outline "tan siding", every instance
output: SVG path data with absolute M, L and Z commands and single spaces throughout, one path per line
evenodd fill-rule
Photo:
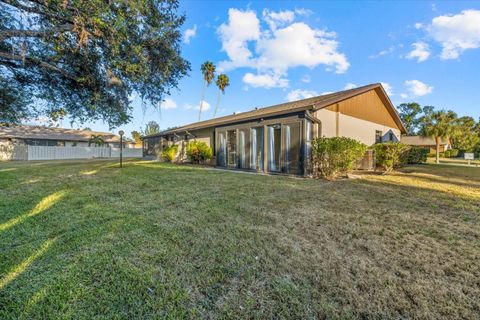
M 387 109 L 385 104 L 384 104 L 374 89 L 338 103 L 338 108 L 339 112 L 345 115 L 372 122 L 393 128 L 399 129 L 399 126 L 395 123 L 394 119 Z M 331 111 L 337 111 L 337 103 L 326 108 Z

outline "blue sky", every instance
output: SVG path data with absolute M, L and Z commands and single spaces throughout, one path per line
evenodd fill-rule
M 456 111 L 460 115 L 480 116 L 480 2 L 456 2 L 400 1 L 366 2 L 354 1 L 328 2 L 300 1 L 292 2 L 182 1 L 180 10 L 186 14 L 187 19 L 182 31 L 185 37 L 182 46 L 182 55 L 192 63 L 192 70 L 166 100 L 161 111 L 150 108 L 144 109 L 138 97 L 133 100 L 134 117 L 131 123 L 121 128 L 130 135 L 131 130 L 138 130 L 151 120 L 158 121 L 162 129 L 197 121 L 199 100 L 203 83 L 199 65 L 208 59 L 229 76 L 231 83 L 221 101 L 218 115 L 224 115 L 310 96 L 378 82 L 384 83 L 395 105 L 410 101 Z M 202 113 L 202 120 L 212 118 L 219 90 L 213 85 L 206 90 L 205 100 L 210 107 Z M 95 130 L 108 131 L 108 126 L 101 122 L 74 125 L 74 128 L 88 126 Z M 69 122 L 65 119 L 61 125 L 68 127 Z

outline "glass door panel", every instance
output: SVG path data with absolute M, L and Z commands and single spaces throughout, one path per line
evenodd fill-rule
M 228 131 L 227 132 L 227 163 L 228 167 L 237 167 L 237 137 L 236 130 L 230 130 Z
M 299 174 L 300 155 L 301 135 L 301 122 L 296 122 L 294 123 L 286 124 L 283 126 L 284 146 L 284 156 L 283 171 L 290 174 Z
M 267 137 L 268 141 L 268 151 L 267 155 L 268 165 L 268 171 L 273 172 L 280 172 L 281 170 L 281 125 L 277 124 L 266 127 L 268 128 L 268 133 Z
M 223 167 L 227 166 L 226 165 L 226 134 L 225 132 L 222 132 L 218 133 L 218 140 L 217 159 L 217 165 Z
M 239 132 L 239 145 L 238 149 L 239 151 L 238 160 L 239 168 L 245 169 L 249 169 L 250 167 L 250 142 L 251 138 L 249 134 L 248 133 L 248 129 L 240 129 Z
M 250 164 L 250 169 L 258 171 L 264 171 L 263 164 L 263 127 L 254 128 L 250 129 L 250 149 L 251 153 Z

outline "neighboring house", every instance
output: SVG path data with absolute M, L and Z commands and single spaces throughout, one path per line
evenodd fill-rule
M 436 151 L 436 143 L 434 138 L 432 137 L 414 136 L 404 136 L 401 138 L 401 142 L 408 145 L 421 147 L 428 148 L 430 149 L 430 153 L 435 153 Z M 439 152 L 444 152 L 450 149 L 452 149 L 451 141 L 448 139 L 441 139 L 440 144 Z
M 175 143 L 179 145 L 178 161 L 185 160 L 185 147 L 189 140 L 204 141 L 214 149 L 215 166 L 227 168 L 274 173 L 302 175 L 308 174 L 311 154 L 311 141 L 316 137 L 322 136 L 329 137 L 349 137 L 369 145 L 386 141 L 399 141 L 402 133 L 407 132 L 398 114 L 381 84 L 372 84 L 363 87 L 272 106 L 198 122 L 161 132 L 157 134 L 143 137 L 144 156 L 157 156 L 165 146 Z
M 0 145 L 20 145 L 43 146 L 71 147 L 80 146 L 85 147 L 89 145 L 89 141 L 92 135 L 101 136 L 105 143 L 104 146 L 116 147 L 120 147 L 120 136 L 111 133 L 90 131 L 91 130 L 80 130 L 52 127 L 19 125 L 17 126 L 0 126 Z M 128 147 L 133 146 L 133 142 L 125 139 L 124 147 Z M 94 144 L 91 145 L 93 148 Z

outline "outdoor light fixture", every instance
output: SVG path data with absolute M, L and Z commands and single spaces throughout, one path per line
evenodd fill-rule
M 125 131 L 121 130 L 118 132 L 120 136 L 120 168 L 122 168 L 122 159 L 123 143 L 123 136 L 124 132 Z

